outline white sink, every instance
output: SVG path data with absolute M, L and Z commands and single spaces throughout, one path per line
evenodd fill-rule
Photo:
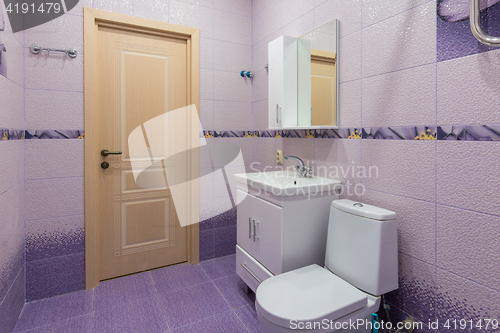
M 297 172 L 289 171 L 273 171 L 271 172 L 243 173 L 234 175 L 236 180 L 242 184 L 246 184 L 251 187 L 265 191 L 273 194 L 279 196 L 312 195 L 317 195 L 324 192 L 328 192 L 340 187 L 341 181 L 320 177 L 314 177 L 301 178 Z

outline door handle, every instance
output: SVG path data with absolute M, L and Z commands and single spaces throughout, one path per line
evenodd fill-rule
M 252 227 L 251 218 L 249 218 L 249 236 L 250 240 L 252 236 Z
M 102 156 L 115 155 L 120 155 L 123 153 L 120 151 L 110 151 L 106 149 L 102 149 L 104 150 L 101 150 L 101 154 Z

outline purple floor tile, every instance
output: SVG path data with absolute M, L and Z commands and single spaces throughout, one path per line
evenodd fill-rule
M 133 301 L 118 307 L 113 307 L 96 311 L 92 325 L 92 333 L 109 333 L 113 332 L 126 333 L 157 333 L 170 332 L 163 314 L 162 306 L 157 295 L 152 297 Z
M 232 308 L 235 309 L 244 306 L 248 304 L 253 304 L 255 300 L 255 294 L 247 295 L 245 291 L 246 285 L 241 279 L 238 275 L 231 275 L 226 277 L 218 279 L 213 281 L 215 285 Z
M 29 262 L 26 263 L 26 295 L 27 301 L 32 301 L 64 294 L 85 289 L 85 252 Z
M 150 271 L 109 280 L 100 283 L 95 289 L 94 301 L 93 306 L 96 311 L 107 308 L 123 305 L 138 299 L 152 297 L 155 293 Z
M 212 260 L 201 262 L 200 264 L 205 271 L 211 279 L 216 279 L 227 276 L 232 275 L 236 273 L 236 255 L 230 255 L 225 257 L 217 258 Z
M 69 333 L 67 332 L 76 333 L 91 333 L 92 317 L 92 313 L 86 315 L 74 318 L 71 318 L 63 322 L 58 323 L 53 325 L 51 333 Z
M 191 333 L 195 332 L 214 333 L 246 333 L 248 332 L 246 328 L 233 311 L 222 313 L 194 323 L 175 329 L 172 333 Z
M 208 276 L 200 265 L 193 265 L 185 263 L 162 268 L 151 271 L 151 275 L 153 280 L 156 291 L 163 293 L 168 293 L 187 287 L 207 282 L 210 280 Z
M 182 289 L 178 291 L 166 294 L 160 296 L 161 303 L 164 308 L 168 324 L 171 329 L 187 325 L 223 312 L 228 312 L 230 308 L 222 296 L 215 287 L 211 281 L 203 284 L 198 285 Z
M 236 308 L 235 312 L 246 327 L 247 328 L 249 332 L 256 333 L 262 333 L 264 332 L 258 320 L 254 304 L 251 304 L 237 309 Z
M 72 293 L 29 303 L 26 304 L 15 328 L 15 332 L 20 332 L 37 327 L 64 322 L 70 318 L 77 317 L 88 314 L 92 311 L 92 304 L 93 290 L 86 290 Z
M 21 269 L 18 274 L 13 283 L 10 289 L 0 304 L 0 333 L 8 333 L 12 332 L 16 324 L 17 319 L 22 310 L 24 305 L 25 295 L 25 278 L 24 269 Z

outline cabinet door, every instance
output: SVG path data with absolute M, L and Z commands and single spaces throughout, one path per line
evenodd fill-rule
M 276 129 L 281 127 L 281 109 L 283 106 L 283 62 L 283 38 L 279 38 L 269 43 L 268 48 L 268 67 L 269 65 L 268 82 L 268 125 L 269 129 Z
M 256 198 L 251 196 L 252 195 L 247 195 L 244 200 L 239 203 L 237 207 L 237 244 L 246 251 L 250 254 L 252 254 L 253 240 L 252 234 L 253 232 L 252 222 L 251 220 L 253 215 L 255 202 Z M 246 195 L 241 190 L 237 190 L 238 197 Z
M 256 221 L 256 228 L 255 232 L 256 236 L 253 242 L 253 249 L 251 253 L 259 262 L 275 275 L 283 272 L 283 245 L 282 214 L 282 208 L 261 199 L 254 197 L 252 197 L 255 203 L 254 217 Z

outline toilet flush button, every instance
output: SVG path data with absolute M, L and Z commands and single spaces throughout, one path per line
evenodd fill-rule
M 358 207 L 363 207 L 363 204 L 358 202 L 356 203 L 354 203 L 353 206 Z

